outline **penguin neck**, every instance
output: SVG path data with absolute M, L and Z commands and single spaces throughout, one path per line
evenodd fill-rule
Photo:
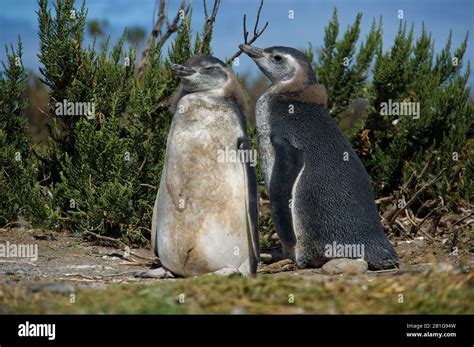
M 237 108 L 242 112 L 244 112 L 246 107 L 245 104 L 245 99 L 242 88 L 235 77 L 236 76 L 230 75 L 226 83 L 221 88 L 209 90 L 201 92 L 193 93 L 208 98 L 219 100 L 226 102 L 231 102 Z
M 224 94 L 222 89 L 209 89 L 211 90 L 200 91 L 189 93 L 184 94 L 183 97 L 184 98 L 198 99 L 207 100 L 207 103 L 212 103 L 212 100 L 216 100 L 218 101 L 223 99 L 224 98 Z
M 246 111 L 246 104 L 244 95 L 243 90 L 240 85 L 237 79 L 233 73 L 228 73 L 228 79 L 224 86 L 222 90 L 223 92 L 223 97 L 227 99 L 232 100 L 241 111 L 244 112 Z
M 327 107 L 327 95 L 325 87 L 323 84 L 318 84 L 315 76 L 312 70 L 308 72 L 299 67 L 291 79 L 278 82 L 271 86 L 266 93 L 287 99 L 311 104 L 319 104 Z
M 241 112 L 244 110 L 243 97 L 244 96 L 240 97 L 239 93 L 236 93 L 240 90 L 236 90 L 237 92 L 231 92 L 232 90 L 228 88 L 224 87 L 222 88 L 209 90 L 190 93 L 183 93 L 181 99 L 187 99 L 189 100 L 194 99 L 198 99 L 205 100 L 207 105 L 217 104 L 222 105 L 232 103 L 233 107 L 237 109 Z

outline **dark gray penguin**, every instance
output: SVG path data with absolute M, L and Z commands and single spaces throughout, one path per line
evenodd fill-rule
M 255 274 L 259 255 L 257 186 L 254 165 L 248 160 L 251 149 L 248 142 L 242 90 L 232 70 L 217 58 L 208 56 L 194 56 L 183 65 L 172 64 L 172 71 L 181 78 L 181 84 L 174 98 L 174 114 L 168 137 L 165 161 L 153 214 L 152 231 L 152 247 L 159 257 L 164 269 L 182 276 L 189 276 L 215 272 L 223 274 L 240 273 L 246 275 Z
M 394 249 L 386 237 L 374 201 L 370 178 L 359 158 L 326 109 L 326 94 L 324 86 L 318 84 L 310 63 L 305 54 L 293 48 L 276 46 L 263 49 L 241 44 L 242 51 L 255 61 L 259 68 L 271 80 L 272 85 L 259 99 L 256 106 L 256 120 L 260 154 L 275 227 L 287 256 L 293 256 L 300 267 L 320 266 L 333 258 L 364 258 L 368 263 L 370 269 L 384 269 L 398 266 L 398 258 Z

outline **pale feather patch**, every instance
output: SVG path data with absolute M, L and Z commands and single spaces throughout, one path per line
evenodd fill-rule
M 304 164 L 297 177 L 293 185 L 291 194 L 292 204 L 292 208 L 291 213 L 292 211 L 293 230 L 295 234 L 295 236 L 298 236 L 300 229 L 300 225 L 299 220 L 297 215 L 294 211 L 296 210 L 297 201 L 296 200 L 296 195 L 299 182 L 300 179 L 305 169 L 305 164 Z
M 273 146 L 271 143 L 270 134 L 270 119 L 269 106 L 271 91 L 271 89 L 261 96 L 257 102 L 256 107 L 256 124 L 258 139 L 259 153 L 262 164 L 265 182 L 268 189 L 269 189 L 274 163 L 275 154 Z

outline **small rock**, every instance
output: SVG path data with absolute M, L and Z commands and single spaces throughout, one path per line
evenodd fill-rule
M 134 277 L 143 278 L 152 278 L 161 279 L 170 278 L 174 278 L 173 274 L 170 272 L 161 267 L 160 268 L 156 268 L 145 271 L 142 271 L 135 273 Z
M 330 274 L 332 275 L 345 273 L 346 274 L 354 274 L 365 273 L 368 269 L 368 264 L 365 260 L 359 259 L 351 259 L 341 258 L 339 259 L 333 259 L 326 263 L 322 267 L 322 273 L 326 274 Z
M 279 241 L 279 238 L 277 234 L 275 233 L 273 233 L 270 238 L 272 241 Z
M 16 269 L 7 270 L 5 274 L 8 275 L 22 275 L 26 273 L 27 272 L 23 269 L 19 268 L 14 268 Z
M 224 268 L 210 273 L 210 275 L 217 275 L 221 276 L 226 277 L 240 276 L 240 273 L 238 269 L 230 268 Z
M 271 263 L 272 259 L 272 255 L 267 253 L 261 253 L 260 256 L 260 261 L 263 263 L 267 264 Z
M 423 247 L 424 245 L 424 238 L 422 237 L 417 237 L 417 239 L 416 237 L 414 241 L 413 239 L 414 244 L 418 247 Z

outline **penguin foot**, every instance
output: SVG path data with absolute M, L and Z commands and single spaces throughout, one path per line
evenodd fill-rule
M 144 278 L 154 278 L 158 279 L 173 278 L 175 277 L 171 272 L 167 270 L 162 267 L 158 267 L 160 268 L 151 269 L 147 271 L 145 271 L 139 272 L 135 274 L 135 277 Z
M 215 274 L 221 276 L 228 277 L 236 275 L 240 275 L 240 273 L 238 269 L 232 268 L 223 268 L 221 269 L 213 272 L 210 274 Z
M 260 261 L 265 264 L 270 264 L 286 259 L 283 254 L 280 250 L 268 250 L 268 251 L 260 253 Z

